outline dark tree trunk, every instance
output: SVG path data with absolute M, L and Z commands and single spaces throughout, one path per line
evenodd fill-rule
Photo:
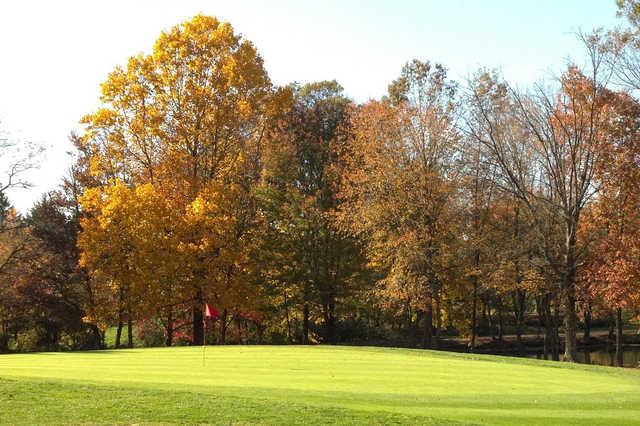
M 543 307 L 545 318 L 545 346 L 544 351 L 545 359 L 548 359 L 548 357 L 550 346 L 555 345 L 554 330 L 554 323 L 551 311 L 551 305 L 550 296 L 546 295 L 544 298 L 544 307 Z
M 264 341 L 264 335 L 265 327 L 262 322 L 257 322 L 256 325 L 257 343 L 258 345 L 262 345 Z
M 478 282 L 477 278 L 478 277 L 474 278 L 473 289 L 472 315 L 471 328 L 471 338 L 469 346 L 469 352 L 475 352 L 476 341 L 477 323 L 477 302 Z
M 516 336 L 517 346 L 519 355 L 523 355 L 524 349 L 522 339 L 522 330 L 524 319 L 524 313 L 526 297 L 526 292 L 523 290 L 517 290 L 513 293 L 514 313 L 515 314 Z
M 616 317 L 616 365 L 619 367 L 623 367 L 623 330 L 622 313 L 622 309 L 618 307 Z
M 411 303 L 411 299 L 407 298 L 405 306 L 405 310 L 407 323 L 407 329 L 411 331 L 412 331 L 413 327 Z
M 202 310 L 200 306 L 193 306 L 193 345 L 200 346 L 204 345 L 204 335 L 203 314 Z
M 495 332 L 494 323 L 491 311 L 491 307 L 490 298 L 488 297 L 487 296 L 484 303 L 487 310 L 488 328 L 490 331 L 492 340 L 495 340 L 496 336 L 495 337 Z
M 291 333 L 291 327 L 290 322 L 289 307 L 287 298 L 286 289 L 283 289 L 283 294 L 285 310 L 286 319 L 287 333 L 287 341 L 292 344 Z
M 167 317 L 166 334 L 166 346 L 170 347 L 171 345 L 172 347 L 174 329 L 173 328 L 173 310 L 170 306 Z
M 614 338 L 615 330 L 615 324 L 616 322 L 612 311 L 609 311 L 608 322 L 609 327 L 608 336 L 608 342 L 613 342 Z
M 538 314 L 540 324 L 544 331 L 543 346 L 543 357 L 546 361 L 548 359 L 549 349 L 549 343 L 551 331 L 550 316 L 548 313 L 548 307 L 549 303 L 547 294 L 542 296 L 536 296 L 536 310 Z
M 118 325 L 115 343 L 115 347 L 116 349 L 121 347 L 121 338 L 123 326 L 124 309 L 125 305 L 124 300 L 124 288 L 120 286 L 118 293 L 119 300 L 118 311 Z
M 228 322 L 227 320 L 228 314 L 228 310 L 225 308 L 222 313 L 220 319 L 220 344 L 225 346 L 226 342 L 226 335 Z
M 526 292 L 520 289 L 522 280 L 519 258 L 515 257 L 516 283 L 516 290 L 513 296 L 515 317 L 517 347 L 519 355 L 523 355 L 524 351 L 522 339 L 522 329 L 524 318 L 524 314 L 526 298 Z M 519 207 L 517 203 L 514 208 L 514 239 L 519 240 Z
M 565 317 L 564 321 L 565 331 L 565 346 L 564 361 L 573 362 L 577 362 L 577 317 L 575 307 L 575 298 L 573 294 L 574 290 L 572 285 L 571 287 L 565 288 Z
M 328 343 L 333 345 L 336 344 L 335 316 L 335 303 L 331 302 L 327 304 L 323 304 L 323 312 L 325 327 L 325 341 Z
M 430 297 L 425 303 L 424 320 L 424 329 L 422 345 L 423 349 L 428 349 L 432 347 L 433 326 L 433 322 L 432 301 Z
M 560 357 L 560 339 L 559 335 L 560 315 L 560 310 L 558 306 L 558 302 L 556 302 L 555 310 L 553 319 L 552 336 L 553 340 L 552 341 L 553 346 L 552 347 L 552 357 L 554 361 L 559 361 Z
M 590 339 L 590 335 L 592 316 L 591 307 L 592 306 L 588 305 L 584 313 L 584 331 L 583 340 L 584 344 L 588 344 Z
M 98 348 L 100 349 L 104 349 L 105 347 L 104 337 L 103 333 L 101 333 L 97 325 L 93 324 L 90 324 L 89 327 L 92 331 Z
M 310 342 L 309 341 L 309 307 L 308 303 L 304 303 L 303 310 L 303 325 L 302 344 L 307 346 Z
M 121 319 L 120 319 L 118 323 L 115 341 L 115 347 L 116 349 L 120 347 L 121 343 L 121 336 L 123 327 L 123 323 Z
M 201 290 L 198 290 L 194 301 L 193 312 L 193 345 L 200 346 L 204 345 L 204 318 L 202 308 L 204 304 L 203 295 Z
M 436 329 L 434 346 L 437 350 L 440 346 L 441 333 L 442 325 L 442 320 L 440 304 L 440 296 L 439 294 L 436 298 Z
M 335 303 L 332 301 L 329 305 L 328 313 L 329 313 L 328 320 L 329 318 L 328 325 L 328 332 L 329 342 L 334 345 L 337 343 L 336 327 L 335 316 Z
M 504 342 L 503 341 L 504 331 L 503 305 L 501 296 L 497 298 L 498 322 L 498 334 L 497 338 L 500 343 Z
M 576 244 L 576 235 L 575 226 L 578 222 L 577 218 L 571 218 L 567 229 L 565 275 L 562 285 L 564 301 L 565 352 L 564 355 L 564 361 L 573 362 L 577 362 L 577 316 L 575 306 L 575 285 L 576 261 L 574 257 Z
M 549 339 L 550 337 L 549 328 L 545 322 L 544 328 L 543 345 L 543 358 L 544 360 L 548 360 L 549 350 Z
M 128 348 L 133 348 L 133 341 L 132 322 L 131 314 L 130 311 L 128 317 L 127 321 L 128 341 Z
M 9 340 L 9 336 L 7 328 L 7 323 L 6 321 L 2 321 L 0 329 L 0 353 L 8 353 L 9 351 L 9 345 L 8 347 Z
M 471 334 L 471 338 L 469 351 L 474 353 L 476 345 L 477 325 L 477 309 L 478 287 L 478 278 L 475 274 L 473 281 L 473 292 L 472 313 Z M 480 250 L 476 248 L 474 256 L 474 265 L 477 271 L 479 267 L 480 255 Z

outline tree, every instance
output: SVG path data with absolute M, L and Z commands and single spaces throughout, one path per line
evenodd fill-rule
M 258 195 L 270 226 L 267 238 L 273 238 L 281 247 L 267 243 L 274 252 L 268 262 L 281 262 L 286 259 L 289 267 L 277 268 L 271 263 L 271 279 L 281 283 L 286 280 L 284 291 L 288 298 L 302 308 L 302 344 L 310 343 L 310 323 L 314 306 L 319 306 L 324 325 L 324 341 L 335 344 L 337 340 L 337 310 L 340 302 L 350 291 L 351 280 L 360 267 L 359 249 L 356 243 L 333 225 L 332 212 L 340 206 L 337 196 L 343 166 L 340 160 L 340 154 L 347 144 L 350 101 L 343 94 L 343 90 L 336 81 L 322 81 L 301 86 L 293 85 L 293 104 L 289 112 L 280 117 L 267 134 L 263 179 Z
M 389 99 L 382 102 L 371 101 L 356 112 L 353 124 L 353 143 L 347 153 L 347 167 L 343 192 L 344 203 L 341 209 L 341 221 L 346 229 L 366 241 L 369 260 L 374 267 L 384 271 L 381 283 L 388 298 L 407 300 L 407 306 L 423 313 L 424 321 L 423 347 L 432 347 L 433 300 L 438 308 L 446 267 L 446 256 L 451 237 L 452 207 L 457 179 L 454 163 L 459 138 L 455 125 L 456 87 L 447 77 L 446 69 L 439 65 L 415 60 L 404 66 L 400 77 L 389 86 Z M 436 317 L 441 315 L 437 308 Z
M 24 178 L 24 174 L 37 166 L 37 157 L 43 150 L 43 148 L 31 142 L 23 142 L 19 143 L 11 140 L 0 132 L 0 167 L 2 170 L 2 174 L 0 178 L 0 193 L 5 194 L 10 188 L 28 188 L 32 185 Z
M 258 179 L 258 154 L 266 117 L 272 108 L 277 108 L 277 101 L 259 55 L 251 43 L 234 34 L 232 27 L 212 17 L 197 15 L 193 19 L 162 33 L 151 55 L 131 57 L 125 70 L 117 67 L 102 86 L 102 108 L 84 118 L 87 128 L 82 141 L 84 153 L 90 153 L 90 172 L 99 181 L 102 193 L 108 193 L 112 185 L 124 194 L 123 184 L 130 187 L 130 194 L 145 186 L 150 193 L 161 194 L 183 218 L 182 224 L 197 223 L 186 217 L 199 211 L 196 205 L 206 205 L 211 201 L 202 198 L 211 194 L 228 191 L 237 195 L 237 188 L 249 193 L 249 186 Z M 194 344 L 203 343 L 202 309 L 208 286 L 220 279 L 219 275 L 209 275 L 218 261 L 218 267 L 230 269 L 233 262 L 218 256 L 220 247 L 210 247 L 197 258 L 201 267 L 194 267 L 186 277 L 183 298 L 192 301 Z M 248 218 L 255 210 L 250 203 L 244 203 L 242 213 L 246 218 L 233 217 L 235 224 L 250 224 Z M 186 233 L 181 247 L 188 247 L 210 237 Z M 222 219 L 238 214 L 237 205 L 229 204 L 232 210 L 216 211 Z M 145 263 L 161 262 L 164 258 L 146 258 Z M 160 265 L 148 266 L 147 271 L 157 270 Z M 100 197 L 95 194 L 85 200 L 96 200 Z M 246 233 L 247 227 L 235 232 Z
M 594 177 L 597 163 L 602 151 L 609 108 L 607 104 L 608 93 L 600 80 L 601 52 L 596 49 L 590 51 L 593 67 L 591 76 L 587 76 L 575 67 L 570 67 L 560 80 L 560 87 L 556 93 L 548 93 L 539 87 L 536 93 L 525 95 L 514 91 L 490 78 L 487 74 L 481 75 L 472 87 L 469 101 L 473 117 L 469 130 L 471 135 L 486 146 L 501 173 L 501 185 L 511 191 L 530 211 L 541 236 L 547 235 L 542 231 L 550 221 L 558 224 L 562 230 L 564 240 L 560 246 L 545 239 L 543 252 L 562 289 L 565 325 L 565 360 L 576 362 L 576 272 L 584 251 L 579 240 L 578 232 L 583 209 L 596 192 Z
M 608 143 L 602 147 L 602 155 L 597 164 L 597 178 L 599 182 L 599 190 L 596 202 L 586 217 L 585 227 L 595 238 L 583 277 L 590 285 L 586 290 L 605 305 L 615 310 L 617 327 L 616 340 L 617 364 L 622 367 L 622 310 L 626 309 L 631 312 L 640 313 L 640 221 L 637 213 L 640 206 L 640 190 L 637 184 L 640 179 L 640 165 L 638 161 L 640 153 L 640 128 L 637 121 L 640 116 L 640 105 L 626 93 L 617 93 L 610 101 L 614 114 L 609 122 Z

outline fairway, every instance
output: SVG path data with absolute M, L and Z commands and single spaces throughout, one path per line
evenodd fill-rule
M 0 355 L 0 423 L 161 423 L 165 422 L 239 424 L 397 423 L 434 424 L 636 424 L 640 421 L 640 371 L 512 358 L 416 350 L 360 347 L 296 346 L 211 346 L 206 349 L 206 364 L 203 368 L 202 348 L 186 347 L 64 353 Z

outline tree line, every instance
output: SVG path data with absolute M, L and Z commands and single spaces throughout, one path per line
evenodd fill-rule
M 640 107 L 637 95 L 640 71 L 640 7 L 633 1 L 618 1 L 630 29 L 580 34 L 590 63 L 585 68 L 572 64 L 554 81 L 518 91 L 493 70 L 481 68 L 462 84 L 451 80 L 444 65 L 416 59 L 407 63 L 384 97 L 356 105 L 336 81 L 273 86 L 255 46 L 216 18 L 199 15 L 162 33 L 151 54 L 131 57 L 125 67 L 116 67 L 102 85 L 101 108 L 83 118 L 84 133 L 70 136 L 76 148 L 75 161 L 59 190 L 43 196 L 24 217 L 12 208 L 5 194 L 11 186 L 26 186 L 18 177 L 31 159 L 16 160 L 0 187 L 0 351 L 104 348 L 106 330 L 115 326 L 117 347 L 126 326 L 129 347 L 135 330 L 150 344 L 202 344 L 207 342 L 389 344 L 441 348 L 446 334 L 467 337 L 469 351 L 476 351 L 480 333 L 501 341 L 506 333 L 516 334 L 519 352 L 531 319 L 544 330 L 544 357 L 576 361 L 581 324 L 587 341 L 592 321 L 602 320 L 616 326 L 618 360 L 621 365 L 623 316 L 637 319 L 640 308 Z M 204 303 L 214 306 L 219 316 L 205 328 Z M 0 147 L 4 156 L 12 148 L 6 140 Z

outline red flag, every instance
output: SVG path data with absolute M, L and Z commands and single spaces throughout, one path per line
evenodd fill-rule
M 217 318 L 218 314 L 218 311 L 214 310 L 216 309 L 211 307 L 207 304 L 205 304 L 205 318 Z

